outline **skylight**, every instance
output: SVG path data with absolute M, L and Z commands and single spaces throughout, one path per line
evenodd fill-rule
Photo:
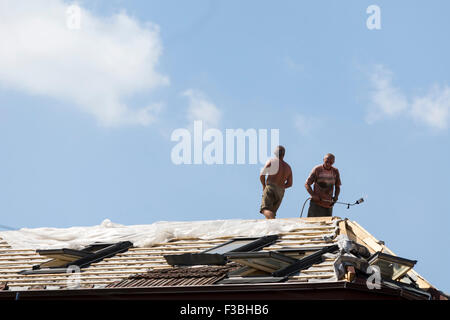
M 64 248 L 62 249 L 38 250 L 37 251 L 40 255 L 48 257 L 52 259 L 39 265 L 35 265 L 32 270 L 24 270 L 18 273 L 23 274 L 41 274 L 62 273 L 66 273 L 68 266 L 77 266 L 80 268 L 86 267 L 93 263 L 97 262 L 114 255 L 128 250 L 133 245 L 130 241 L 125 241 L 113 244 L 107 243 L 95 243 L 81 250 L 76 250 Z
M 273 243 L 278 239 L 278 235 L 272 235 L 270 236 L 266 236 L 258 238 L 236 238 L 225 243 L 215 247 L 211 249 L 206 250 L 202 253 L 211 253 L 224 254 L 228 252 L 242 252 L 255 251 Z
M 417 262 L 416 260 L 411 260 L 387 254 L 380 252 L 378 252 L 368 259 L 370 265 L 374 265 L 379 266 L 382 278 L 395 280 L 399 279 L 407 273 Z
M 300 259 L 296 259 L 274 251 L 264 252 L 234 252 L 226 253 L 225 256 L 230 260 L 244 266 L 244 267 L 229 273 L 227 278 L 222 280 L 220 283 L 259 283 L 278 282 L 283 281 L 289 276 L 300 271 L 308 268 L 314 264 L 322 261 L 322 255 L 326 253 L 338 250 L 338 245 L 331 245 L 315 251 L 315 252 Z
M 270 274 L 276 271 L 284 268 L 298 261 L 299 260 L 278 253 L 276 252 L 271 251 L 267 252 L 238 252 L 225 254 L 227 258 L 232 261 L 252 268 L 266 272 Z
M 322 262 L 322 255 L 326 253 L 330 253 L 335 251 L 339 249 L 338 245 L 332 245 L 323 248 L 319 250 L 314 253 L 307 256 L 280 270 L 273 272 L 272 276 L 279 277 L 288 276 L 293 274 L 297 272 L 308 268 L 314 264 Z
M 224 265 L 228 261 L 224 255 L 231 252 L 243 252 L 256 251 L 275 242 L 278 238 L 278 235 L 272 235 L 256 238 L 235 238 L 225 243 L 199 253 L 188 253 L 177 255 L 165 255 L 164 257 L 169 265 L 174 265 L 184 266 L 193 265 Z
M 204 251 L 204 253 L 208 253 L 213 254 L 213 253 L 222 254 L 236 250 L 255 241 L 258 238 L 250 238 L 246 239 L 236 239 L 228 242 L 224 244 L 208 250 Z

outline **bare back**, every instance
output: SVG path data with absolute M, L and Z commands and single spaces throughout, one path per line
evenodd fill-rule
M 269 174 L 267 178 L 267 184 L 273 184 L 277 185 L 281 187 L 285 187 L 287 181 L 291 178 L 292 174 L 291 168 L 284 160 L 280 160 L 280 159 L 275 158 L 270 160 L 271 161 L 266 164 L 267 167 L 271 167 L 272 170 L 269 169 Z

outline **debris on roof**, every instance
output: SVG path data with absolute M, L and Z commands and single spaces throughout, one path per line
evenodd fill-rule
M 9 288 L 7 282 L 0 282 L 0 290 L 9 290 Z
M 87 227 L 55 228 L 41 228 L 31 229 L 25 228 L 15 231 L 1 231 L 0 235 L 13 249 L 58 249 L 62 248 L 75 249 L 80 249 L 96 242 L 110 243 L 124 241 L 131 241 L 135 247 L 150 247 L 157 243 L 167 242 L 174 239 L 213 239 L 237 237 L 259 237 L 287 232 L 305 227 L 312 227 L 314 223 L 305 224 L 303 220 L 299 219 L 253 220 L 218 220 L 187 222 L 158 222 L 148 225 L 138 225 L 126 226 L 114 223 L 107 219 L 97 226 Z

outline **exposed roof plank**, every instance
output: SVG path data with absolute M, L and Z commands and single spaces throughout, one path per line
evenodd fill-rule
M 283 245 L 300 244 L 317 243 L 327 243 L 325 240 L 314 238 L 318 240 L 301 241 L 303 240 L 284 240 L 278 241 L 274 244 L 277 245 Z
M 333 225 L 327 225 L 323 226 L 317 226 L 303 227 L 300 229 L 295 229 L 289 232 L 300 232 L 316 230 L 321 230 L 319 231 L 327 230 L 331 230 L 335 228 Z
M 0 251 L 0 257 L 6 256 L 6 255 L 14 257 L 30 256 L 37 257 L 42 259 L 43 256 L 37 254 L 27 253 L 26 252 L 20 253 L 11 253 L 9 252 L 5 253 Z
M 333 233 L 329 233 L 317 232 L 319 233 L 301 234 L 282 235 L 280 235 L 280 239 L 287 239 L 285 240 L 292 239 L 308 239 L 326 236 L 330 236 L 335 234 Z
M 171 254 L 176 253 L 174 254 L 185 253 L 197 253 L 202 251 L 204 250 L 199 250 L 193 251 L 195 250 L 190 250 L 188 251 L 160 251 L 155 254 L 155 252 L 152 252 L 152 256 L 158 255 L 162 256 L 166 254 Z M 147 258 L 148 257 L 133 257 L 119 256 L 115 256 L 117 257 L 107 258 L 103 260 L 105 261 L 124 260 L 132 260 L 134 259 L 139 260 Z
M 124 265 L 124 266 L 129 265 L 153 265 L 162 263 L 166 263 L 166 260 L 162 258 L 160 259 L 145 259 L 145 256 L 141 259 L 137 260 L 133 259 L 119 260 L 106 261 L 100 264 L 95 265 L 91 265 L 87 268 L 93 268 L 109 266 Z
M 346 220 L 343 220 L 338 223 L 339 229 L 339 233 L 340 235 L 344 235 L 348 237 L 347 231 L 347 227 Z
M 27 279 L 27 281 L 39 279 L 51 279 L 55 278 L 62 279 L 66 279 L 75 275 L 72 273 L 61 273 L 57 274 L 50 274 L 46 275 L 40 274 L 30 274 L 25 276 L 17 274 L 8 276 L 7 279 L 15 280 L 20 279 Z M 102 276 L 115 277 L 116 274 L 118 277 L 122 277 L 126 274 L 132 275 L 136 273 L 143 273 L 148 271 L 148 268 L 142 269 L 137 268 L 135 269 L 126 270 L 126 272 L 119 273 L 116 271 L 109 273 L 110 274 L 103 272 L 99 272 L 94 275 L 83 272 L 76 274 L 81 278 Z M 5 275 L 0 275 L 0 279 L 6 279 Z M 122 270 L 117 270 L 120 271 Z
M 386 252 L 392 255 L 395 255 L 391 250 L 384 245 L 379 244 L 377 239 L 356 222 L 354 221 L 347 221 L 347 225 L 350 229 L 361 241 L 365 243 L 369 250 L 374 251 L 381 251 L 380 247 Z M 434 287 L 413 269 L 408 272 L 409 275 L 411 273 L 417 277 L 417 283 L 421 289 L 426 289 Z M 379 246 L 373 246 L 375 242 Z
M 172 244 L 160 245 L 156 246 L 159 248 L 163 248 L 164 249 L 166 248 L 171 249 L 175 249 L 179 250 L 184 249 L 189 249 L 206 248 L 204 249 L 210 248 L 215 246 L 215 244 L 201 245 L 181 245 L 173 243 Z
M 144 256 L 148 256 L 150 254 L 155 257 L 161 256 L 163 255 L 158 254 L 153 253 L 155 252 L 143 252 L 135 253 L 137 252 L 134 252 L 130 253 L 123 253 L 116 256 L 125 257 L 131 257 Z M 211 246 L 210 248 L 212 248 Z
M 32 282 L 65 282 L 67 285 L 67 280 L 72 280 L 68 278 L 58 277 L 51 278 L 39 277 L 41 278 L 27 279 L 14 279 L 8 282 L 8 284 L 12 283 L 16 284 L 23 283 L 31 283 L 30 279 L 34 281 Z M 106 276 L 95 276 L 83 277 L 75 278 L 81 282 L 89 281 L 94 280 L 94 281 L 99 280 L 108 280 L 112 281 L 121 280 L 128 277 L 120 276 L 110 276 L 104 275 Z
M 331 278 L 335 277 L 335 276 L 334 272 L 333 274 L 327 274 L 319 275 L 321 274 L 309 275 L 304 275 L 292 276 L 289 278 L 294 279 L 313 279 L 318 278 L 322 279 L 327 278 Z
M 169 253 L 173 253 L 192 252 L 200 252 L 205 250 L 203 249 L 198 249 L 196 250 L 195 248 L 191 249 L 182 249 L 184 248 L 177 249 L 176 247 L 168 248 L 165 249 L 160 247 L 158 247 L 147 251 L 149 255 L 150 254 L 159 254 L 163 255 Z M 212 245 L 211 249 L 213 247 Z
M 318 274 L 321 273 L 330 273 L 334 274 L 334 269 L 326 268 L 319 270 L 314 270 L 306 269 L 301 271 L 301 274 L 306 273 Z
M 19 252 L 30 252 L 38 254 L 36 252 L 36 250 L 30 249 L 17 249 L 9 248 L 7 249 L 0 249 L 0 253 L 4 253 Z
M 146 250 L 151 248 L 155 246 L 165 246 L 170 245 L 174 246 L 195 245 L 197 244 L 197 241 L 193 240 L 183 241 L 185 240 L 174 240 L 176 241 L 171 241 L 163 243 L 158 243 L 148 247 L 137 247 L 133 248 L 133 251 Z M 215 246 L 219 244 L 227 242 L 229 240 L 216 240 L 213 239 L 209 240 L 198 240 L 198 244 L 203 245 L 210 245 Z
M 21 256 L 20 258 L 17 258 L 17 260 L 37 260 L 45 261 L 49 260 L 47 257 L 47 259 L 40 256 L 33 256 L 25 257 Z M 14 258 L 3 256 L 4 257 L 0 257 L 0 261 L 7 261 L 16 260 L 15 258 Z

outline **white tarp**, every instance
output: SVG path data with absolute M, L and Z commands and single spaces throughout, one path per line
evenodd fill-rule
M 102 242 L 113 243 L 121 241 L 130 241 L 137 247 L 147 247 L 174 239 L 194 238 L 205 239 L 210 239 L 224 237 L 256 237 L 287 232 L 307 226 L 314 226 L 315 224 L 303 222 L 299 219 L 249 220 L 220 220 L 185 222 L 158 222 L 147 225 L 136 225 L 126 226 L 114 223 L 107 219 L 99 225 L 88 227 L 54 228 L 25 228 L 15 231 L 1 231 L 0 236 L 12 247 L 18 249 L 50 249 L 63 248 L 80 249 L 95 242 Z

